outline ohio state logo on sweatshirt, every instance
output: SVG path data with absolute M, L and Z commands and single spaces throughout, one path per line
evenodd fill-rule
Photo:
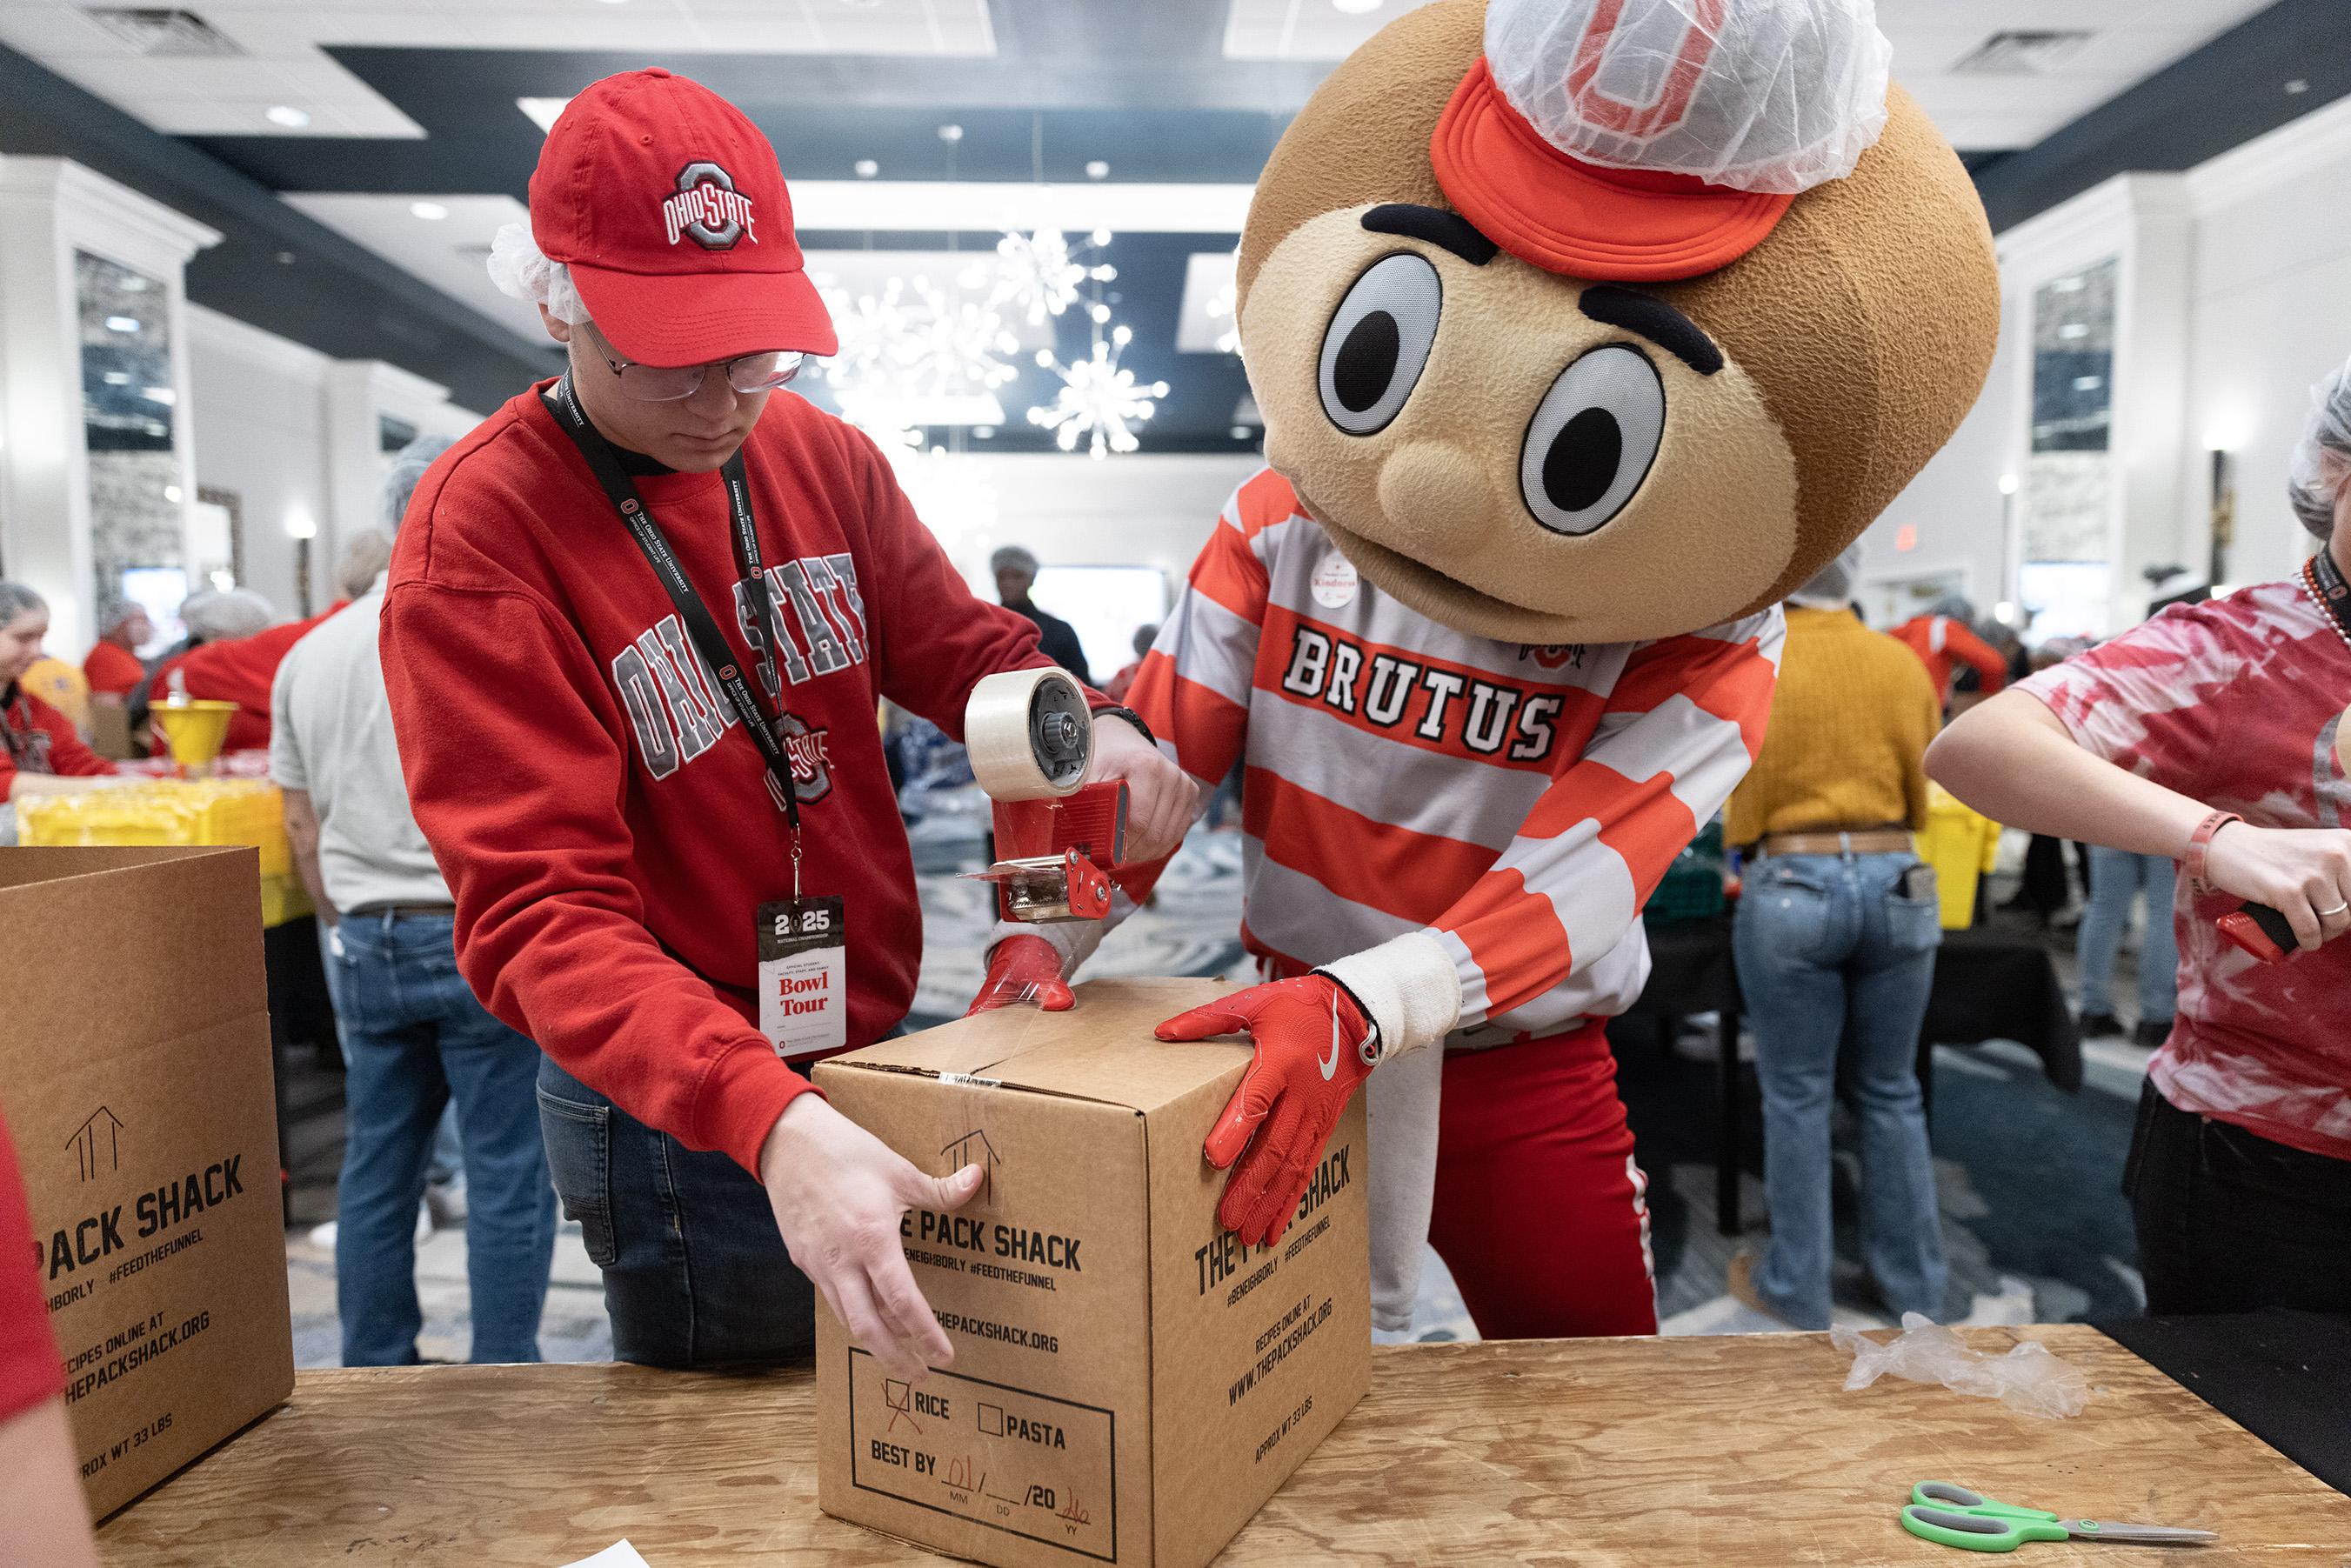
M 676 177 L 676 193 L 666 198 L 662 205 L 667 242 L 673 246 L 686 237 L 708 250 L 726 250 L 747 236 L 756 245 L 754 203 L 737 190 L 735 181 L 720 165 L 708 160 L 688 163 Z
M 754 666 L 768 696 L 781 705 L 786 688 L 847 670 L 869 657 L 863 606 L 852 558 L 846 552 L 782 562 L 767 570 L 771 613 L 761 627 L 742 584 L 736 588 L 737 627 L 752 653 Z M 640 758 L 653 780 L 666 780 L 709 751 L 739 719 L 675 613 L 667 614 L 643 632 L 610 661 L 611 679 L 633 728 Z M 827 732 L 786 713 L 778 725 L 800 803 L 824 800 L 832 789 Z

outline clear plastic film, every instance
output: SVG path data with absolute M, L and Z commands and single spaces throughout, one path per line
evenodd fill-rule
M 517 222 L 504 225 L 495 235 L 486 267 L 495 286 L 510 298 L 545 306 L 549 313 L 573 326 L 585 325 L 591 319 L 563 264 L 550 260 L 540 251 L 527 224 Z
M 2289 457 L 2287 490 L 2289 503 L 2304 528 L 2321 541 L 2331 538 L 2338 497 L 2351 476 L 2351 362 L 2346 362 L 2312 386 L 2312 408 L 2304 432 Z
M 2028 1415 L 2051 1418 L 2074 1416 L 2085 1407 L 2091 1393 L 2086 1376 L 2037 1342 L 2023 1342 L 1996 1358 L 1969 1348 L 1954 1331 L 1914 1312 L 1903 1314 L 1903 1333 L 1882 1344 L 1844 1324 L 1831 1327 L 1832 1343 L 1855 1357 L 1844 1387 L 1849 1391 L 1865 1388 L 1886 1374 L 1921 1384 L 1939 1384 L 1962 1394 L 1995 1398 Z
M 1555 147 L 1582 162 L 1605 167 L 1684 174 L 1741 191 L 1795 193 L 1846 175 L 1884 129 L 1891 49 L 1876 24 L 1872 0 L 1493 0 L 1486 18 L 1485 51 L 1495 81 L 1510 105 Z

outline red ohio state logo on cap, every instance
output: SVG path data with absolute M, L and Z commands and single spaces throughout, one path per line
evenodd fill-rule
M 673 246 L 686 237 L 708 250 L 726 250 L 747 236 L 756 245 L 754 203 L 737 190 L 734 179 L 717 162 L 703 160 L 687 164 L 677 176 L 675 193 L 664 200 L 663 213 L 667 241 Z

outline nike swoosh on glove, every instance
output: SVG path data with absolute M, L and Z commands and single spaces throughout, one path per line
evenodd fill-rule
M 1062 955 L 1050 942 L 1040 936 L 1018 934 L 1000 942 L 991 953 L 987 976 L 966 1017 L 1032 1000 L 1044 1011 L 1069 1010 L 1073 1005 L 1073 993 L 1061 974 Z
M 1249 1033 L 1256 1049 L 1251 1064 L 1203 1145 L 1211 1166 L 1232 1169 L 1217 1210 L 1217 1222 L 1252 1246 L 1276 1241 L 1294 1216 L 1339 1117 L 1378 1059 L 1364 1048 L 1373 1031 L 1369 1019 L 1344 988 L 1321 973 L 1260 985 L 1165 1020 L 1155 1031 L 1163 1041 L 1192 1041 L 1227 1034 Z

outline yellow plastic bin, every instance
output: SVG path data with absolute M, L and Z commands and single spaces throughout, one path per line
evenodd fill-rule
M 57 795 L 35 796 L 18 803 L 19 840 L 26 846 L 120 845 L 249 845 L 258 850 L 262 877 L 291 877 L 293 869 L 284 822 L 282 794 L 274 784 L 256 779 L 158 779 L 135 785 Z
M 2001 826 L 1960 801 L 1938 784 L 1931 784 L 1927 830 L 1915 836 L 1917 855 L 1936 871 L 1938 889 L 1940 925 L 1947 930 L 1967 929 L 1972 925 L 1980 878 L 1989 873 L 1996 862 Z

